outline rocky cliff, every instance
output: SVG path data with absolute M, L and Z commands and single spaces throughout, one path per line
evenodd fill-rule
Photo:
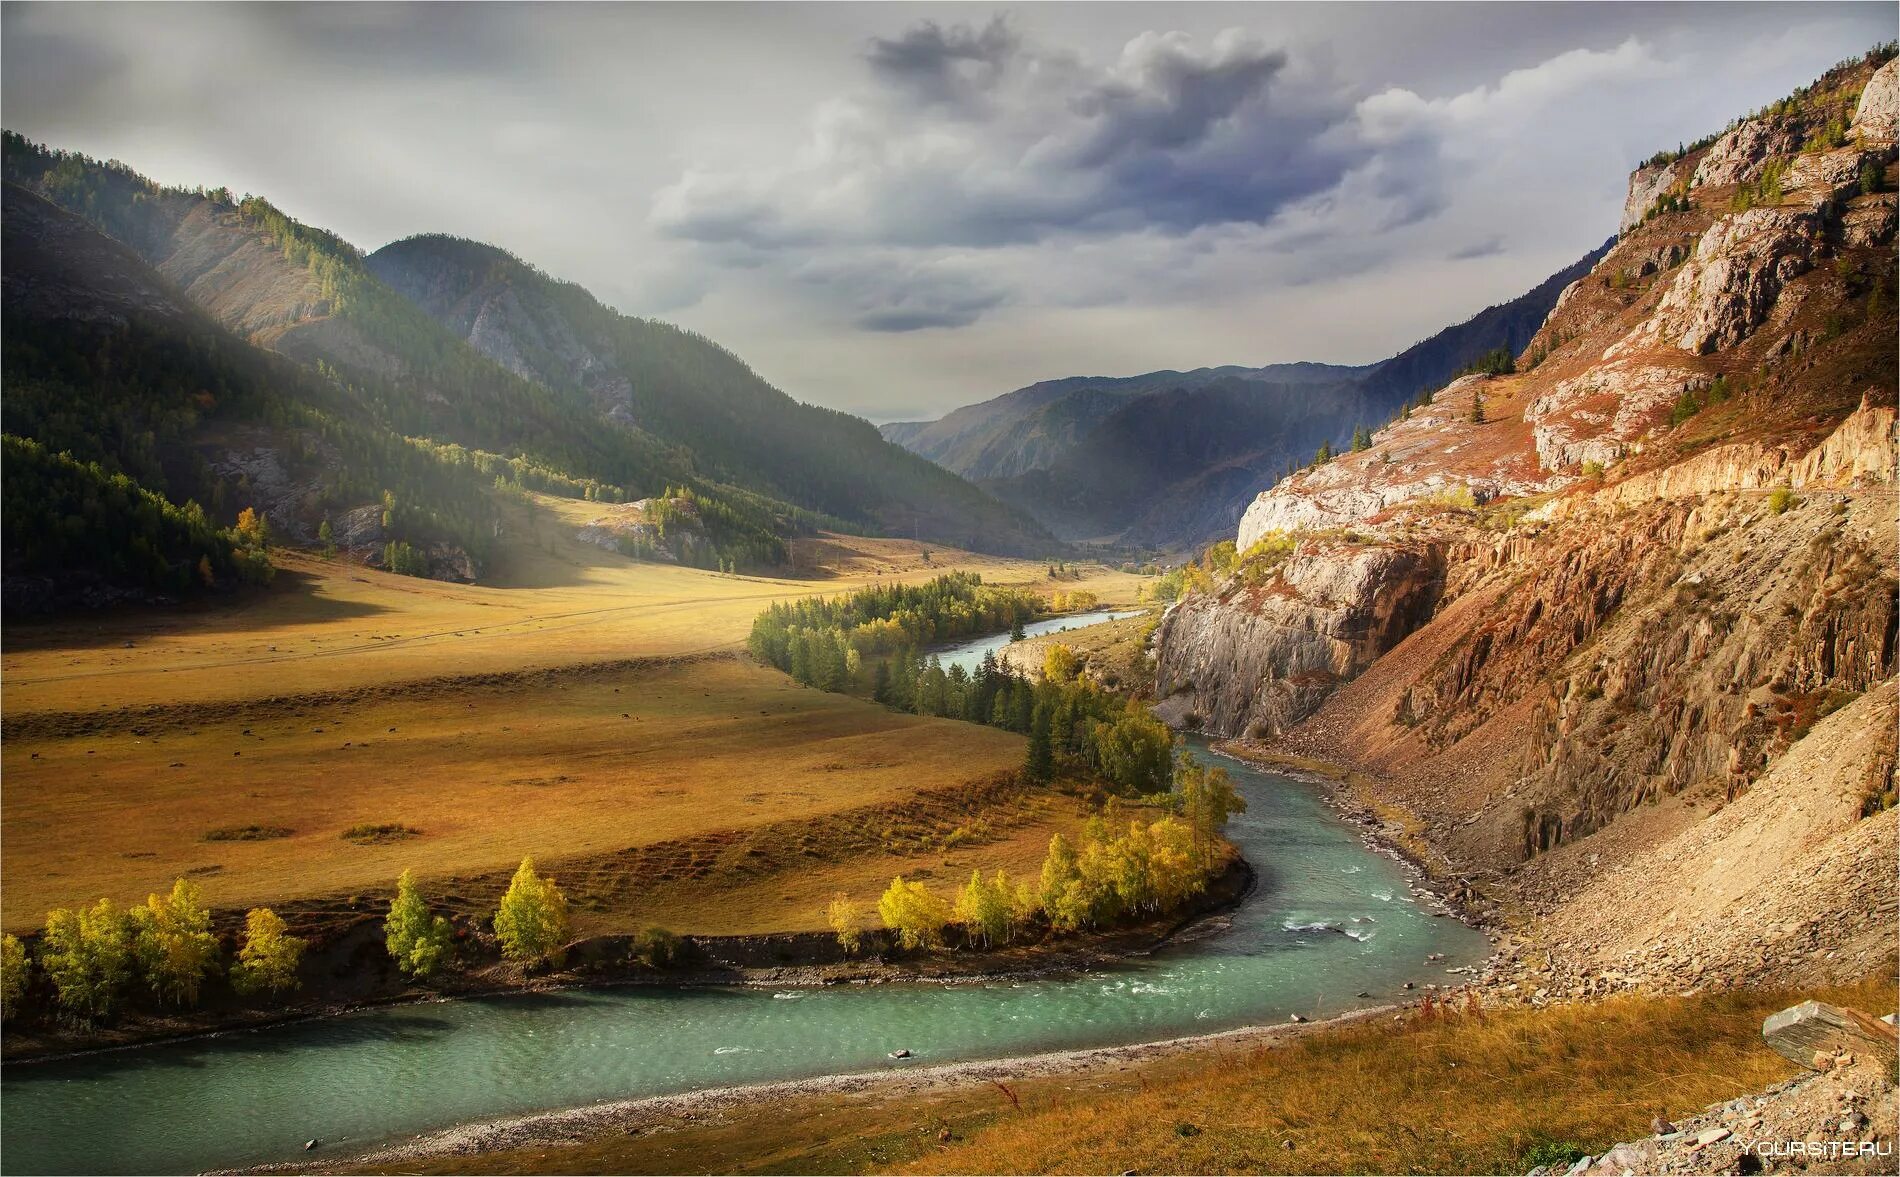
M 1771 981 L 1849 972 L 1871 952 L 1892 954 L 1894 765 L 1891 714 L 1896 638 L 1894 61 L 1873 57 L 1843 67 L 1703 146 L 1636 171 L 1616 245 L 1561 296 L 1511 374 L 1460 378 L 1374 435 L 1371 447 L 1280 481 L 1248 507 L 1236 539 L 1246 558 L 1226 583 L 1176 604 L 1157 634 L 1158 694 L 1169 717 L 1357 769 L 1378 798 L 1411 811 L 1436 853 L 1588 971 L 1663 951 L 1635 925 L 1591 923 L 1592 913 L 1655 910 L 1658 872 L 1700 880 L 1674 921 L 1737 921 L 1719 951 L 1668 950 L 1668 975 Z M 1763 864 L 1779 853 L 1748 831 L 1787 809 L 1791 788 L 1808 799 L 1785 860 L 1732 878 L 1743 838 Z M 1880 725 L 1880 739 L 1843 739 L 1854 723 Z M 1852 947 L 1813 968 L 1812 947 Z M 1790 897 L 1764 931 L 1770 895 Z

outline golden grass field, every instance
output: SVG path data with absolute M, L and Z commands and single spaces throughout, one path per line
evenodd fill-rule
M 217 908 L 387 890 L 406 866 L 427 882 L 487 876 L 532 854 L 553 870 L 621 851 L 850 814 L 853 829 L 928 792 L 963 786 L 1020 764 L 1021 738 L 975 725 L 906 716 L 860 700 L 809 690 L 738 655 L 753 617 L 771 601 L 845 590 L 891 575 L 915 582 L 958 567 L 1029 588 L 1047 584 L 1045 566 L 933 548 L 928 563 L 913 542 L 830 536 L 800 543 L 800 579 L 733 576 L 629 560 L 569 539 L 593 505 L 545 499 L 531 536 L 511 550 L 491 585 L 456 585 L 406 578 L 283 550 L 274 588 L 241 600 L 171 610 L 143 609 L 9 628 L 6 637 L 0 923 L 12 931 L 38 926 L 46 910 L 106 895 L 130 903 L 190 872 Z M 577 909 L 577 932 L 659 921 L 685 933 L 820 927 L 823 900 L 840 887 L 874 896 L 896 866 L 950 871 L 977 853 L 966 845 L 949 856 L 901 836 L 879 852 L 809 845 L 796 872 L 700 872 L 696 880 L 619 878 Z M 1003 804 L 978 865 L 1021 866 L 1075 813 L 1054 797 Z M 1107 601 L 1131 601 L 1141 579 L 1099 569 L 1083 582 Z M 357 824 L 410 826 L 418 836 L 358 843 L 341 836 Z M 212 831 L 250 825 L 292 832 L 265 840 L 206 840 Z

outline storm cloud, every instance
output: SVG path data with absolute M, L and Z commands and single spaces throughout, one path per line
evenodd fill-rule
M 0 99 L 9 128 L 54 145 L 126 162 L 163 182 L 255 192 L 366 249 L 418 232 L 449 232 L 495 243 L 635 314 L 660 315 L 721 341 L 794 396 L 880 418 L 946 409 L 1047 377 L 1235 363 L 1372 361 L 1541 281 L 1614 230 L 1628 168 L 1655 149 L 1698 137 L 1893 34 L 1891 4 L 1144 4 L 974 5 L 428 4 L 8 4 L 0 5 Z

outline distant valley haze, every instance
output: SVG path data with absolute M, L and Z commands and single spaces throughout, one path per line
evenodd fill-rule
M 883 421 L 924 420 L 1047 378 L 1295 362 L 1369 364 L 1527 289 L 1580 257 L 1613 230 L 1624 195 L 1616 179 L 1653 150 L 1702 136 L 1892 32 L 1891 5 L 971 5 L 745 6 L 705 5 L 55 5 L 4 5 L 4 108 L 8 128 L 52 146 L 122 160 L 160 183 L 250 191 L 368 251 L 418 233 L 448 233 L 500 246 L 629 314 L 662 318 L 719 340 L 792 397 Z

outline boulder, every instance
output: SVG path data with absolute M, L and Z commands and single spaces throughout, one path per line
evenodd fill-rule
M 1882 1064 L 1890 1073 L 1900 1052 L 1900 1032 L 1880 1019 L 1854 1009 L 1807 1001 L 1773 1015 L 1764 1021 L 1761 1035 L 1770 1048 L 1805 1067 L 1815 1069 L 1815 1056 L 1860 1053 L 1870 1054 L 1882 1060 Z

